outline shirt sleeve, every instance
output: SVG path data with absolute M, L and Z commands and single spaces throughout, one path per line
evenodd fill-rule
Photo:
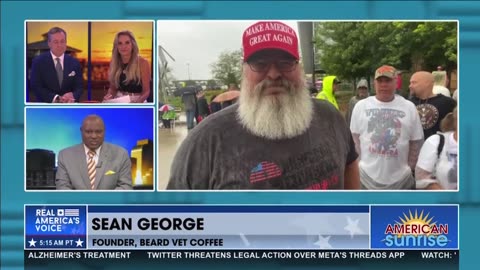
M 360 134 L 359 115 L 360 114 L 363 107 L 363 100 L 361 100 L 355 105 L 351 114 L 350 129 L 352 133 Z
M 438 135 L 432 135 L 426 140 L 421 149 L 416 166 L 428 172 L 433 172 L 438 158 L 437 153 L 438 144 L 440 143 L 440 139 Z

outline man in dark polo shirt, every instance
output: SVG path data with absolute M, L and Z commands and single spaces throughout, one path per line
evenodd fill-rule
M 168 189 L 185 189 L 208 190 L 214 189 L 241 190 L 251 190 L 356 189 L 360 188 L 357 156 L 351 134 L 343 117 L 336 108 L 326 101 L 312 99 L 306 87 L 304 73 L 299 61 L 298 42 L 297 35 L 291 27 L 280 22 L 259 22 L 246 29 L 243 35 L 243 71 L 240 96 L 238 103 L 208 117 L 189 133 L 177 152 L 172 165 Z

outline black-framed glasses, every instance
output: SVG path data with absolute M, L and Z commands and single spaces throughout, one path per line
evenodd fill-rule
M 250 67 L 252 71 L 256 72 L 261 73 L 265 72 L 269 70 L 272 64 L 275 64 L 275 67 L 281 72 L 289 72 L 293 71 L 296 67 L 298 63 L 298 60 L 292 59 L 271 60 L 261 59 L 254 59 L 256 60 L 251 60 L 247 61 L 247 62 Z

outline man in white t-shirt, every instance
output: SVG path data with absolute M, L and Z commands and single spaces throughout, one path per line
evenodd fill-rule
M 423 143 L 423 129 L 415 105 L 401 96 L 395 94 L 396 80 L 396 71 L 394 67 L 384 65 L 375 71 L 375 84 L 376 95 L 362 100 L 357 103 L 353 111 L 350 127 L 357 152 L 360 157 L 360 178 L 363 189 L 386 189 L 395 190 L 415 188 L 415 182 L 412 172 L 415 167 L 419 152 Z

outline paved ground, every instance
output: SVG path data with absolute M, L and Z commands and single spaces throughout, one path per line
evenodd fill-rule
M 187 135 L 188 131 L 187 131 L 185 114 L 182 112 L 180 115 L 179 120 L 176 121 L 175 128 L 171 129 L 165 129 L 160 125 L 158 128 L 158 142 L 157 169 L 158 189 L 160 190 L 165 189 L 168 182 L 169 177 L 170 173 L 170 168 L 175 154 L 178 148 Z

